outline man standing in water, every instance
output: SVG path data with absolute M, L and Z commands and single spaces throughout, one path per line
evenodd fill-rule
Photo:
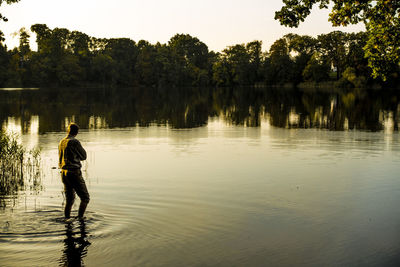
M 87 156 L 85 151 L 79 141 L 75 138 L 78 134 L 79 128 L 77 124 L 71 123 L 68 127 L 67 131 L 68 135 L 59 142 L 59 166 L 61 170 L 61 175 L 64 186 L 64 190 L 66 198 L 66 203 L 64 212 L 66 220 L 70 218 L 71 209 L 75 198 L 75 191 L 81 201 L 77 218 L 82 219 L 90 199 L 85 182 L 83 179 L 81 171 L 81 161 L 86 160 Z

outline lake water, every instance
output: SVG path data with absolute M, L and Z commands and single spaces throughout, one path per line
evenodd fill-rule
M 197 93 L 179 92 L 126 92 L 86 90 L 65 92 L 54 90 L 14 90 L 0 91 L 0 122 L 6 131 L 20 132 L 22 141 L 27 147 L 38 146 L 42 149 L 42 181 L 40 186 L 11 195 L 0 195 L 4 203 L 0 210 L 0 266 L 312 266 L 400 266 L 400 180 L 400 136 L 398 132 L 400 109 L 398 94 L 381 92 L 359 93 L 310 93 L 295 91 L 267 92 L 249 89 L 213 91 L 205 89 Z M 83 165 L 83 173 L 91 198 L 84 222 L 63 223 L 63 189 L 57 168 L 57 146 L 69 121 L 77 121 L 82 128 L 78 137 L 88 153 L 88 159 Z M 78 198 L 72 212 L 77 213 Z

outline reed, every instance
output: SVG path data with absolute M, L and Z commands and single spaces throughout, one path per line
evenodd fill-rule
M 12 134 L 8 134 L 0 130 L 0 198 L 2 199 L 12 197 L 18 195 L 18 192 L 28 190 L 38 191 L 41 190 L 41 170 L 40 165 L 41 161 L 40 154 L 40 150 L 37 148 L 27 151 L 22 145 L 18 143 L 16 136 Z M 2 206 L 1 202 L 0 206 Z

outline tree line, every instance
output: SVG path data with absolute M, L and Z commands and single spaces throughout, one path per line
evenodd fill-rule
M 363 49 L 368 41 L 366 32 L 350 33 L 335 31 L 315 37 L 304 35 L 288 34 L 275 41 L 268 51 L 262 51 L 262 42 L 258 41 L 230 46 L 220 52 L 210 51 L 206 44 L 188 34 L 176 34 L 165 44 L 158 43 L 152 44 L 144 40 L 136 42 L 128 38 L 95 38 L 81 32 L 60 28 L 50 29 L 46 24 L 36 24 L 31 26 L 30 31 L 23 28 L 19 31 L 19 47 L 9 50 L 4 43 L 4 36 L 0 31 L 0 87 L 35 87 L 102 86 L 119 86 L 123 87 L 140 86 L 154 87 L 165 86 L 248 86 L 258 85 L 277 86 L 285 84 L 298 85 L 309 83 L 335 82 L 336 85 L 346 87 L 363 87 L 376 83 L 383 83 L 382 79 L 374 79 Z M 399 66 L 394 66 L 389 73 L 385 82 L 391 84 L 399 84 Z M 32 51 L 29 44 L 30 32 L 36 34 L 37 51 Z

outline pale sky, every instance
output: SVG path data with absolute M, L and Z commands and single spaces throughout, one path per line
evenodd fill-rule
M 186 33 L 198 38 L 208 46 L 210 50 L 220 51 L 228 46 L 258 40 L 263 41 L 263 50 L 267 50 L 274 41 L 290 32 L 305 35 L 315 36 L 335 30 L 340 30 L 348 32 L 357 32 L 364 29 L 363 25 L 355 25 L 348 27 L 332 27 L 328 21 L 328 11 L 315 8 L 313 13 L 297 29 L 281 26 L 279 22 L 274 20 L 274 13 L 283 5 L 281 0 L 204 0 L 200 1 L 184 0 L 78 0 L 21 0 L 21 2 L 10 5 L 3 4 L 0 12 L 8 18 L 9 22 L 0 22 L 0 29 L 5 33 L 6 43 L 10 49 L 18 44 L 18 38 L 10 36 L 22 27 L 29 29 L 31 25 L 38 23 L 47 24 L 50 29 L 57 27 L 80 31 L 92 36 L 101 38 L 122 37 L 127 37 L 137 41 L 143 39 L 153 43 L 159 42 L 166 43 L 175 33 Z

